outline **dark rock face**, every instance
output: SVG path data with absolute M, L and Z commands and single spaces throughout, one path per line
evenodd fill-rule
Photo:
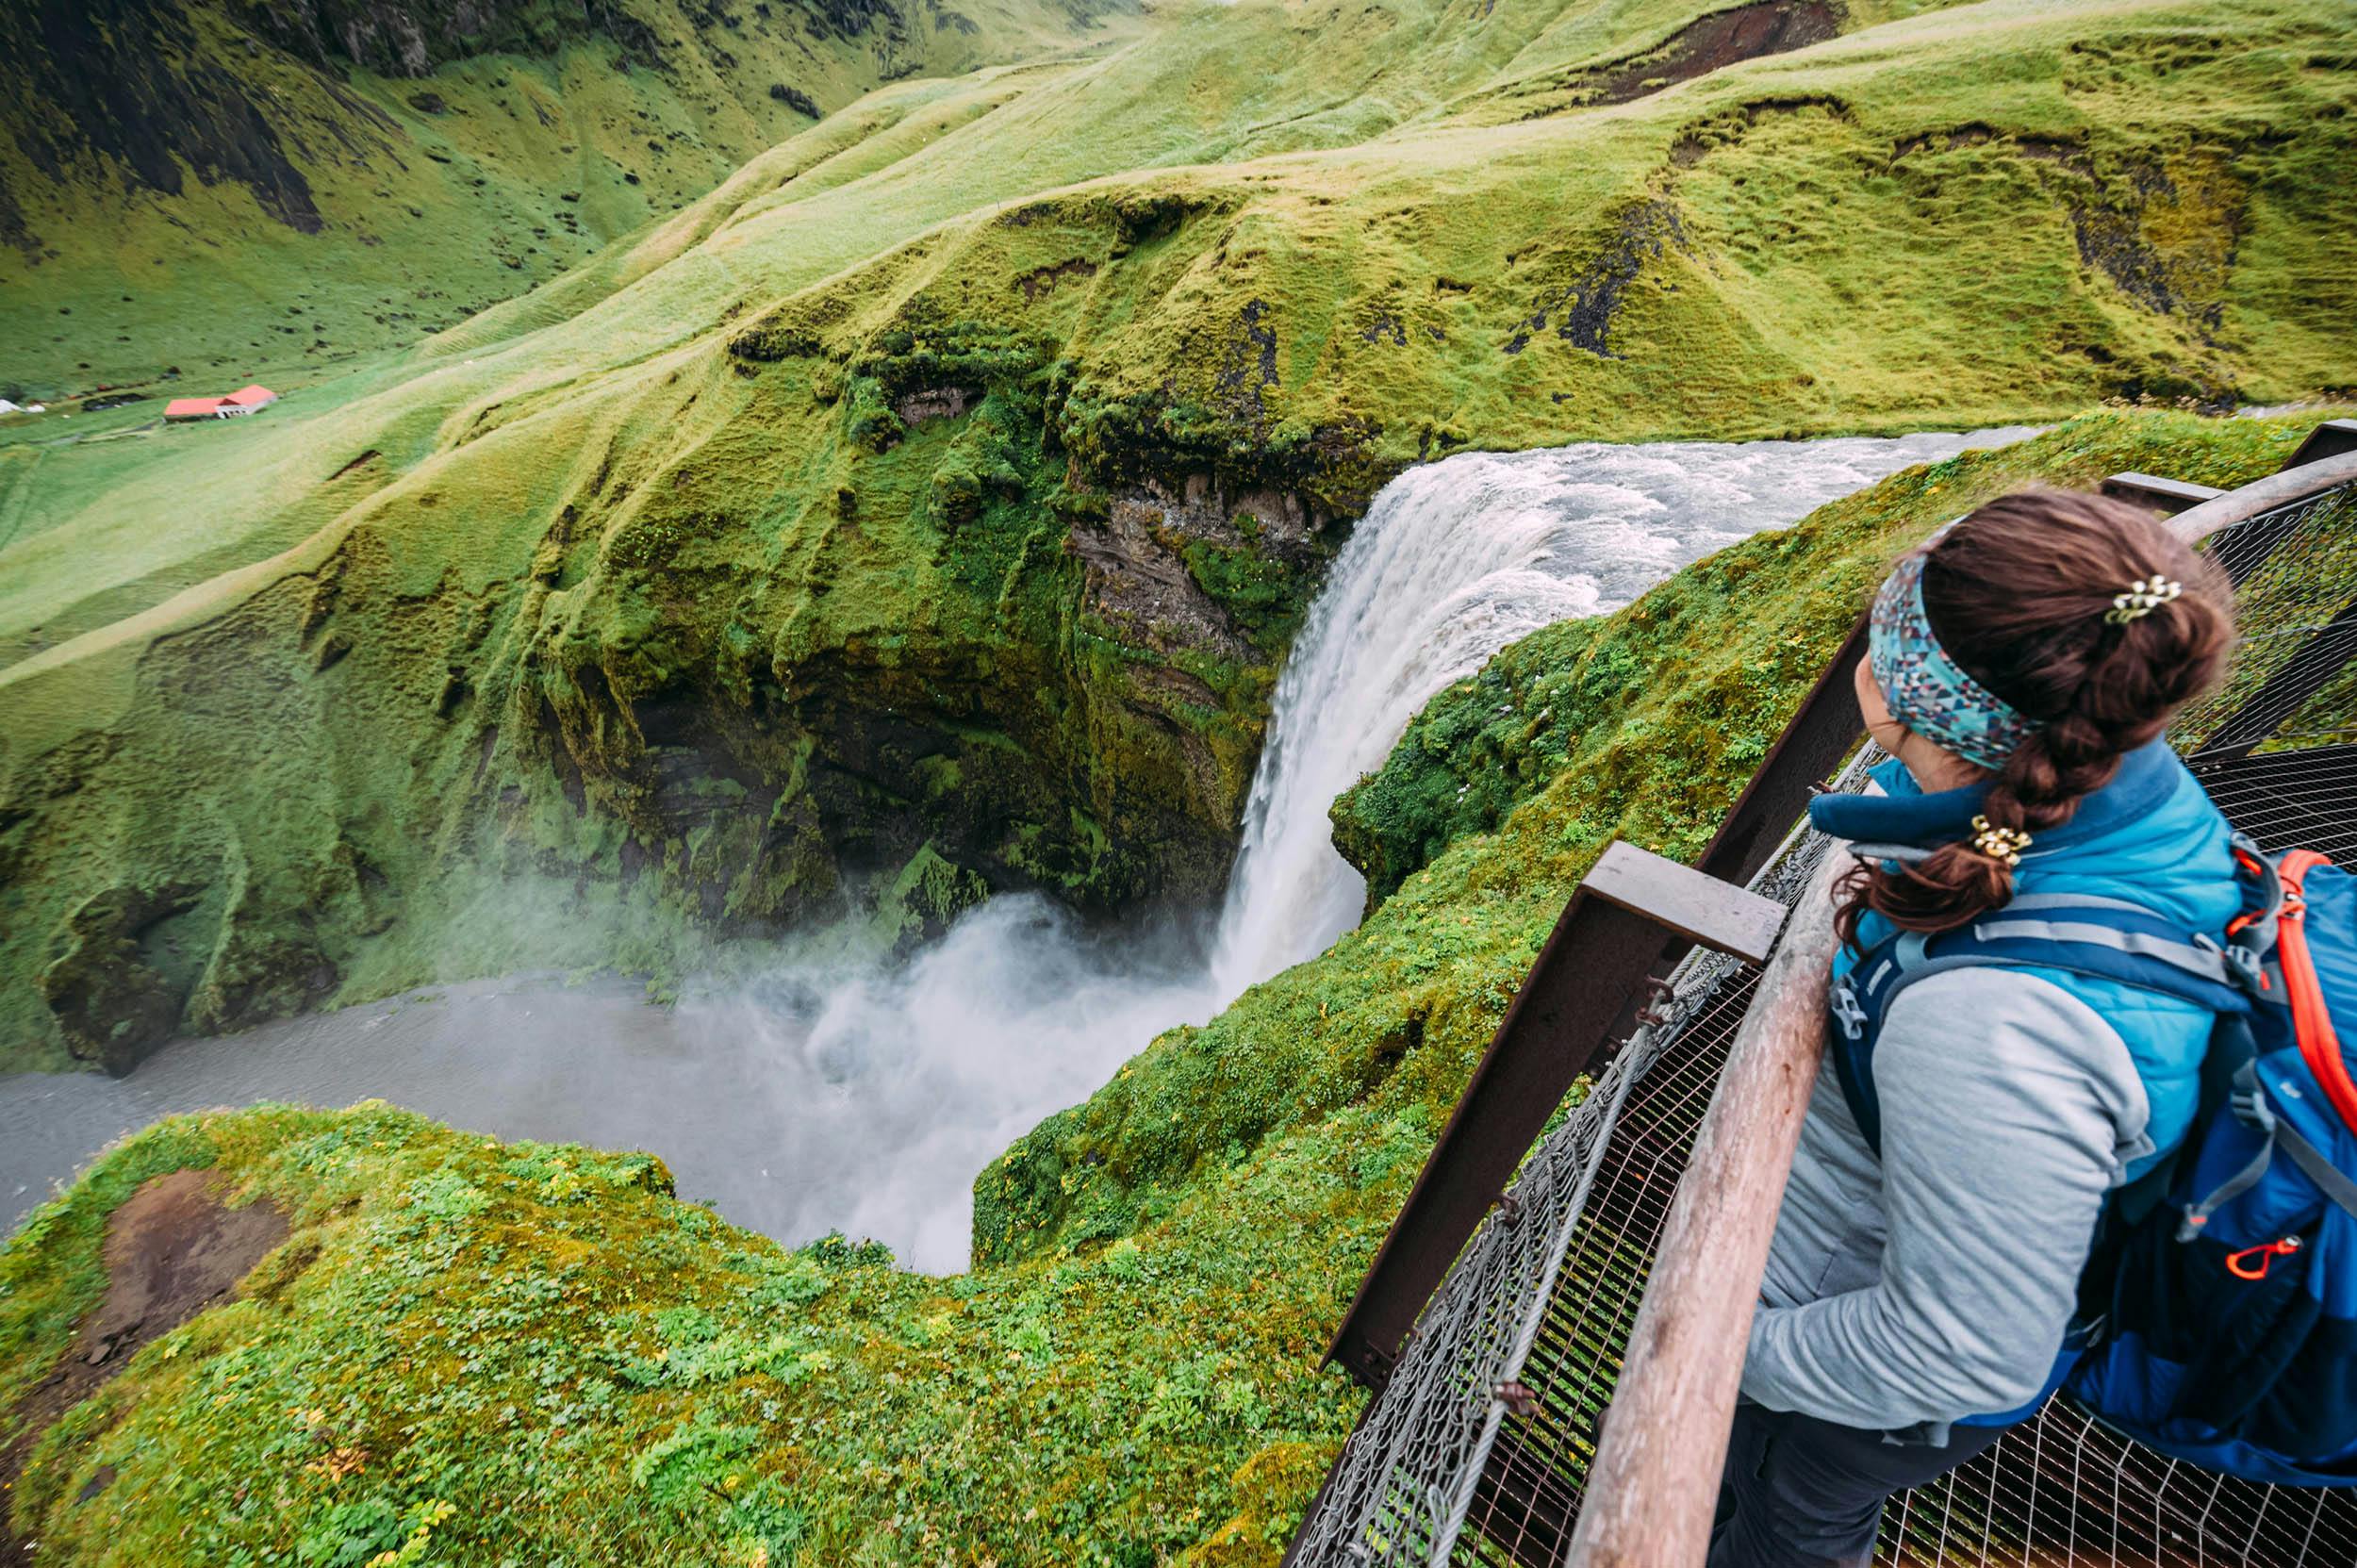
M 912 427 L 934 419 L 963 417 L 972 404 L 979 401 L 979 392 L 954 385 L 918 389 L 900 398 L 895 405 L 898 416 L 904 423 Z
M 1790 51 L 1831 39 L 1841 30 L 1841 8 L 1826 0 L 1756 0 L 1696 19 L 1659 46 L 1631 59 L 1595 69 L 1574 79 L 1574 85 L 1593 101 L 1607 103 L 1628 102 L 1746 59 Z
M 117 170 L 127 186 L 171 194 L 181 192 L 184 164 L 207 184 L 232 181 L 248 186 L 266 211 L 300 232 L 317 232 L 322 224 L 307 181 L 290 158 L 280 133 L 239 80 L 213 62 L 183 8 L 155 0 L 38 0 L 28 5 L 0 7 L 0 89 L 18 108 L 8 116 L 17 148 L 45 176 L 63 183 L 77 164 L 95 158 Z M 0 190 L 0 238 L 29 247 L 13 198 Z M 378 110 L 339 92 L 357 127 L 388 126 Z M 25 106 L 46 102 L 45 112 L 25 112 Z
M 169 924 L 198 903 L 198 890 L 186 884 L 149 889 L 116 887 L 95 894 L 72 913 L 59 935 L 59 953 L 40 977 L 41 991 L 72 1053 L 120 1076 L 175 1030 L 185 997 L 185 979 L 168 972 L 176 966 L 162 952 Z
M 1330 517 L 1291 490 L 1228 486 L 1211 473 L 1195 472 L 1175 483 L 1150 478 L 1112 500 L 1102 523 L 1072 527 L 1065 548 L 1085 566 L 1084 603 L 1141 646 L 1165 652 L 1203 652 L 1247 663 L 1257 655 L 1248 630 L 1205 587 L 1188 560 L 1189 546 L 1205 545 L 1230 551 L 1245 549 L 1312 577 L 1322 569 L 1324 553 L 1331 549 Z
M 768 90 L 769 96 L 798 112 L 815 119 L 820 118 L 822 110 L 807 92 L 784 83 L 773 83 Z
M 1558 336 L 1574 345 L 1604 358 L 1612 358 L 1607 337 L 1627 290 L 1649 260 L 1659 259 L 1667 250 L 1688 248 L 1677 208 L 1665 200 L 1646 200 L 1621 213 L 1607 245 L 1585 263 L 1572 280 L 1541 302 L 1503 347 L 1507 354 L 1521 353 L 1533 334 L 1545 330 L 1553 318 Z
M 486 52 L 546 53 L 568 40 L 597 32 L 615 38 L 639 62 L 652 64 L 660 60 L 659 41 L 647 25 L 611 0 L 574 0 L 535 4 L 530 0 L 270 0 L 251 13 L 255 30 L 277 45 L 324 67 L 343 60 L 387 76 L 421 77 L 441 64 Z

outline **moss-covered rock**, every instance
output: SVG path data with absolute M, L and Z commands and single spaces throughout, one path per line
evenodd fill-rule
M 958 915 L 981 903 L 989 895 L 988 883 L 979 874 L 946 860 L 928 844 L 914 856 L 885 888 L 878 903 L 878 921 L 888 947 L 902 953 L 943 933 Z

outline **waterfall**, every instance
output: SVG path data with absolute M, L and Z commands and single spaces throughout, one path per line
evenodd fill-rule
M 910 1265 L 938 1272 L 965 1265 L 974 1174 L 1044 1115 L 1085 1098 L 1163 1028 L 1209 1018 L 1247 985 L 1315 954 L 1358 921 L 1364 885 L 1332 848 L 1327 809 L 1334 797 L 1381 762 L 1420 706 L 1516 637 L 1554 620 L 1612 609 L 1694 557 L 1755 531 L 1779 526 L 1895 469 L 2026 432 L 1801 443 L 1589 445 L 1511 454 L 1464 454 L 1406 472 L 1381 492 L 1331 569 L 1279 683 L 1235 868 L 1208 962 L 1196 930 L 1097 932 L 1034 893 L 992 899 L 903 965 L 849 962 L 826 944 L 786 947 L 758 981 L 695 989 L 675 1010 L 650 1009 L 638 985 L 486 981 L 167 1048 L 124 1081 L 44 1075 L 0 1081 L 0 1222 L 122 1131 L 170 1112 L 268 1098 L 341 1105 L 373 1095 L 482 1131 L 653 1149 L 669 1161 L 683 1191 L 790 1244 L 836 1229 L 885 1242 Z M 521 885 L 512 890 L 515 919 L 549 918 Z
M 1613 610 L 1683 565 L 1756 531 L 1780 527 L 1900 468 L 2022 437 L 2026 430 L 1986 433 L 1751 443 L 1586 444 L 1519 454 L 1466 454 L 1407 471 L 1381 491 L 1340 555 L 1296 641 L 1275 697 L 1267 742 L 1247 800 L 1243 837 L 1213 947 L 1212 989 L 1222 1005 L 1249 985 L 1316 954 L 1358 922 L 1364 881 L 1332 848 L 1327 805 L 1383 761 L 1419 708 L 1450 684 L 1473 673 L 1508 643 L 1552 621 Z

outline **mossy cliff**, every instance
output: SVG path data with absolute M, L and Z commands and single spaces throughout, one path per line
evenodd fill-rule
M 137 1349 L 115 1378 L 45 1429 L 12 1495 L 13 1527 L 55 1564 L 415 1560 L 791 1564 L 1274 1564 L 1358 1408 L 1357 1391 L 1316 1362 L 1339 1312 L 1564 896 L 1612 835 L 1684 855 L 1700 846 L 1894 553 L 1976 501 L 2035 480 L 2084 486 L 2127 467 L 2229 485 L 2273 470 L 2312 422 L 2101 413 L 2019 446 L 1916 470 L 1707 560 L 1606 620 L 1526 638 L 1428 715 L 1351 811 L 1399 788 L 1402 885 L 1327 954 L 1255 989 L 1208 1027 L 1166 1033 L 1089 1102 L 1018 1141 L 976 1184 L 981 1259 L 967 1277 L 927 1279 L 838 1240 L 788 1253 L 675 1197 L 649 1157 L 481 1140 L 375 1105 L 335 1114 L 272 1109 L 171 1120 L 130 1140 L 28 1222 L 0 1256 L 0 1410 L 41 1378 L 101 1294 L 104 1221 L 149 1176 L 191 1165 L 215 1170 L 225 1197 L 274 1201 L 293 1229 L 231 1302 Z M 1414 781 L 1432 770 L 1513 781 L 1459 817 Z
M 2337 232 L 2352 91 L 2335 6 L 2319 3 L 1785 7 L 1770 57 L 1739 61 L 1697 6 L 1512 0 L 1474 12 L 1396 0 L 1369 8 L 1259 3 L 1172 12 L 1111 54 L 889 87 L 766 152 L 679 215 L 410 352 L 371 359 L 231 428 L 153 429 L 135 406 L 0 435 L 0 1041 L 20 1058 L 126 1060 L 173 1025 L 212 1030 L 449 972 L 534 963 L 676 966 L 713 929 L 762 932 L 832 916 L 876 883 L 934 889 L 932 918 L 981 888 L 1046 884 L 1091 907 L 1203 895 L 1221 881 L 1278 658 L 1343 524 L 1401 465 L 1464 446 L 1958 425 L 2058 414 L 2105 397 L 2278 400 L 2345 386 L 2357 279 Z M 511 917 L 520 883 L 549 918 Z

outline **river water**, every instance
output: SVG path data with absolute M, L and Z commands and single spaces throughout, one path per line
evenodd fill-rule
M 1510 454 L 1466 454 L 1408 471 L 1383 489 L 1335 562 L 1280 681 L 1228 897 L 1211 926 L 1102 934 L 1032 895 L 993 899 L 906 963 L 888 969 L 782 955 L 761 982 L 656 1008 L 633 982 L 517 979 L 450 985 L 223 1038 L 173 1043 L 121 1081 L 90 1075 L 0 1075 L 0 1217 L 11 1226 L 117 1135 L 173 1112 L 272 1099 L 336 1106 L 378 1097 L 486 1134 L 652 1149 L 671 1165 L 684 1196 L 712 1202 L 732 1220 L 794 1244 L 834 1230 L 886 1242 L 912 1267 L 950 1272 L 967 1262 L 972 1177 L 1041 1115 L 1082 1099 L 1164 1027 L 1205 1020 L 1247 986 L 1321 951 L 1359 918 L 1364 883 L 1332 850 L 1327 810 L 1333 798 L 1380 763 L 1421 704 L 1514 639 L 1553 620 L 1610 611 L 1688 562 L 1758 530 L 1781 526 L 1897 469 L 2028 436 L 2027 430 L 1794 442 L 1583 445 Z

